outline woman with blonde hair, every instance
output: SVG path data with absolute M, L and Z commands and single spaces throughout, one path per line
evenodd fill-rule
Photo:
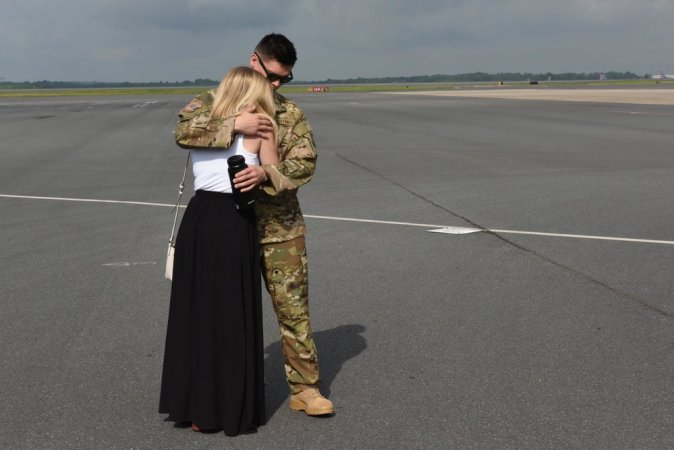
M 265 423 L 260 257 L 253 209 L 239 210 L 235 205 L 227 169 L 227 158 L 241 154 L 249 165 L 278 163 L 275 130 L 259 138 L 238 135 L 229 149 L 191 150 L 195 194 L 187 206 L 177 236 L 162 379 L 159 413 L 169 413 L 168 420 L 192 426 L 195 431 L 222 430 L 229 436 L 256 431 L 257 426 Z M 270 83 L 261 75 L 248 67 L 236 67 L 226 74 L 215 93 L 211 113 L 213 118 L 238 116 L 241 112 L 253 110 L 273 118 L 275 113 L 274 95 Z

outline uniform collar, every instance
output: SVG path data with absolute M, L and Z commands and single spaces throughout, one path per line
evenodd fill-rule
M 274 99 L 275 97 L 276 115 L 287 112 L 287 107 L 286 109 L 285 104 L 286 98 L 280 94 L 276 92 L 275 91 Z

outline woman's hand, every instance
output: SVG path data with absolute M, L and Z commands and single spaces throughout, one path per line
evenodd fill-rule
M 247 168 L 237 173 L 234 179 L 234 186 L 242 192 L 248 192 L 260 184 L 267 180 L 267 175 L 265 170 L 259 166 L 248 166 Z

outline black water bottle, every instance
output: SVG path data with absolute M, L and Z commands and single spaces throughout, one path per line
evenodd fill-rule
M 227 158 L 228 167 L 228 171 L 234 199 L 237 209 L 242 210 L 247 210 L 252 208 L 255 200 L 253 195 L 253 191 L 242 192 L 234 186 L 234 180 L 236 173 L 240 172 L 248 167 L 245 162 L 245 158 L 241 155 L 235 155 Z

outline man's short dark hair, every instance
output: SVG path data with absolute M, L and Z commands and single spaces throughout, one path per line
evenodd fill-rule
M 263 37 L 257 45 L 254 52 L 258 53 L 263 59 L 275 60 L 285 66 L 294 66 L 297 60 L 297 56 L 295 48 L 292 42 L 282 34 L 272 33 Z

